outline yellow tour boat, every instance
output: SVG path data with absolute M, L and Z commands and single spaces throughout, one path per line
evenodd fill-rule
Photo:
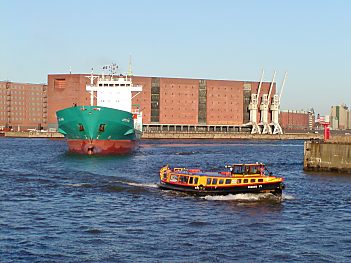
M 198 169 L 176 168 L 172 168 L 167 165 L 160 169 L 160 180 L 159 187 L 162 189 L 180 191 L 198 195 L 222 195 L 244 193 L 271 193 L 278 196 L 282 196 L 282 191 L 285 187 L 283 178 L 274 176 L 270 173 L 268 174 L 265 165 L 262 163 L 255 163 L 253 164 L 236 164 L 224 166 L 229 170 L 217 172 L 209 172 Z

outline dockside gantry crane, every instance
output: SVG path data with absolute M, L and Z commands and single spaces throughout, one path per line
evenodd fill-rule
M 280 92 L 280 93 L 279 97 L 276 91 L 276 93 L 273 97 L 270 109 L 271 109 L 272 117 L 272 121 L 270 125 L 272 126 L 273 130 L 273 134 L 283 134 L 282 128 L 281 127 L 279 123 L 279 114 L 281 97 L 283 92 L 284 87 L 287 76 L 287 72 L 285 72 L 284 78 L 282 84 Z
M 272 134 L 272 131 L 270 126 L 268 122 L 269 106 L 270 102 L 270 98 L 276 75 L 276 71 L 274 71 L 273 78 L 269 88 L 269 92 L 268 94 L 264 94 L 263 93 L 260 107 L 261 113 L 261 121 L 259 125 L 262 125 L 262 129 L 261 133 L 264 134 Z
M 264 70 L 262 70 L 262 72 L 258 88 L 257 94 L 251 94 L 251 100 L 248 108 L 250 112 L 250 122 L 247 124 L 252 126 L 251 133 L 252 134 L 261 134 L 261 130 L 257 122 L 257 118 L 258 104 L 259 96 L 262 84 L 262 82 L 264 74 Z

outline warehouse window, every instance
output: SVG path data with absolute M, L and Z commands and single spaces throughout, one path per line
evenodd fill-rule
M 55 79 L 54 82 L 54 88 L 61 89 L 65 89 L 67 86 L 66 80 L 64 79 Z

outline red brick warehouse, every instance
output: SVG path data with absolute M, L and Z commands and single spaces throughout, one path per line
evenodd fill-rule
M 139 105 L 143 113 L 143 124 L 182 124 L 195 125 L 199 124 L 204 125 L 241 125 L 249 122 L 249 115 L 248 106 L 250 102 L 251 93 L 257 93 L 259 83 L 254 81 L 210 80 L 202 79 L 172 78 L 133 76 L 133 83 L 138 84 L 143 86 L 143 91 L 133 99 L 132 103 Z M 85 77 L 89 74 L 57 74 L 55 75 L 48 75 L 48 124 L 49 128 L 57 128 L 56 111 L 74 105 L 86 105 L 90 104 L 90 94 L 84 90 L 89 79 Z M 268 94 L 270 82 L 263 82 L 261 87 L 260 98 L 264 94 Z M 275 93 L 276 85 L 274 84 L 272 89 L 271 98 Z M 260 116 L 259 111 L 258 114 L 258 123 Z

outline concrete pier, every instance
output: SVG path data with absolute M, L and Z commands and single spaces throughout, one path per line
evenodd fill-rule
M 330 172 L 347 173 L 351 173 L 351 136 L 339 136 L 327 141 L 319 140 L 313 140 L 305 141 L 304 146 L 304 170 L 309 171 L 323 171 Z

